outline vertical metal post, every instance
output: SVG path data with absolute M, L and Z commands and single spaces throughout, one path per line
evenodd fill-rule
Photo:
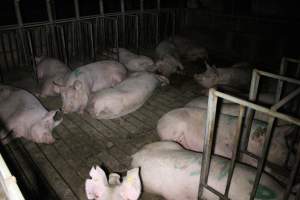
M 139 20 L 138 16 L 135 16 L 136 31 L 136 48 L 139 55 L 140 53 L 139 38 Z
M 30 32 L 27 32 L 27 39 L 29 47 L 31 58 L 32 62 L 33 60 L 32 64 L 34 73 L 34 78 L 35 78 L 37 83 L 39 83 L 38 77 L 37 75 L 37 71 L 36 64 L 34 60 L 34 56 L 35 56 L 34 54 L 33 47 L 32 43 L 31 34 Z
M 144 0 L 140 0 L 140 11 L 143 12 L 144 12 Z
M 250 198 L 250 200 L 254 200 L 256 195 L 256 194 L 259 184 L 262 174 L 264 168 L 267 160 L 267 156 L 271 145 L 272 136 L 273 128 L 275 123 L 275 119 L 274 117 L 270 117 L 270 118 L 268 121 L 268 125 L 266 133 L 265 141 L 263 146 L 261 158 L 262 159 L 258 160 L 258 165 L 255 179 L 251 193 Z
M 228 198 L 229 191 L 234 170 L 238 154 L 239 145 L 240 141 L 241 131 L 242 133 L 242 127 L 243 119 L 245 111 L 245 107 L 244 106 L 240 106 L 240 111 L 239 113 L 238 122 L 235 134 L 234 142 L 234 146 L 232 154 L 233 155 L 232 158 L 230 168 L 228 175 L 226 187 L 225 192 L 225 197 Z
M 255 112 L 253 109 L 248 108 L 247 111 L 245 122 L 245 129 L 243 134 L 242 135 L 241 148 L 242 152 L 247 150 L 250 133 Z M 250 89 L 249 98 L 250 101 L 256 101 L 257 96 L 258 92 L 258 88 L 260 79 L 260 77 L 255 69 L 254 69 L 252 73 L 252 77 Z
M 78 0 L 74 0 L 74 2 L 75 14 L 77 21 L 80 17 L 80 13 Z
M 126 31 L 125 30 L 125 5 L 124 0 L 120 0 L 121 5 L 121 9 L 122 17 L 121 16 L 122 24 L 121 22 L 122 26 L 121 29 L 122 39 L 122 43 L 121 43 L 124 48 L 126 46 L 125 37 L 126 39 L 125 35 Z
M 207 184 L 210 165 L 212 149 L 214 132 L 215 128 L 216 110 L 218 97 L 213 93 L 217 90 L 213 88 L 209 90 L 208 106 L 207 113 L 207 117 L 205 134 L 204 141 L 203 155 L 202 160 L 200 178 L 200 182 L 198 192 L 198 199 L 200 198 L 201 199 L 202 197 L 204 188 Z
M 99 0 L 99 5 L 100 15 L 103 16 L 104 14 L 104 9 L 103 0 Z
M 21 1 L 19 0 L 14 0 L 14 6 L 16 15 L 19 28 L 17 32 L 19 37 L 21 41 L 21 46 L 20 44 L 21 50 L 21 61 L 22 59 L 21 64 L 23 60 L 25 62 L 23 63 L 28 63 L 27 60 L 25 44 L 25 42 L 23 27 L 23 21 L 21 12 L 19 2 Z
M 58 47 L 56 34 L 55 29 L 55 23 L 53 17 L 51 4 L 51 0 L 46 0 L 46 4 L 47 8 L 48 19 L 51 25 L 50 24 L 51 29 L 51 33 L 53 38 L 54 52 L 54 56 L 57 57 L 58 57 Z
M 115 31 L 115 39 L 114 43 L 116 43 L 114 45 L 117 50 L 117 61 L 119 61 L 119 49 L 118 34 L 119 36 L 118 29 L 118 20 L 116 20 L 114 21 Z
M 160 10 L 161 6 L 161 1 L 159 0 L 157 0 L 157 9 Z

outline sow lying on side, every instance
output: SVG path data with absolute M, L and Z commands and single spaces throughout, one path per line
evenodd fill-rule
M 3 85 L 0 85 L 0 119 L 5 127 L 5 131 L 2 131 L 1 138 L 6 137 L 3 141 L 4 143 L 8 143 L 8 139 L 11 135 L 14 139 L 15 138 L 23 137 L 29 140 L 39 143 L 53 143 L 55 140 L 52 135 L 52 129 L 59 125 L 64 119 L 54 120 L 54 116 L 59 111 L 47 111 L 41 104 L 36 97 L 35 97 L 30 93 L 25 90 Z

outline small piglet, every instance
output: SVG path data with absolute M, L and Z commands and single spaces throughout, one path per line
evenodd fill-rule
M 162 141 L 146 145 L 131 157 L 133 158 L 131 165 L 133 167 L 140 167 L 142 184 L 145 191 L 163 196 L 167 200 L 196 200 L 198 195 L 198 189 L 200 180 L 200 176 L 202 157 L 202 153 L 199 153 L 183 149 L 180 145 L 170 141 Z M 250 166 L 237 163 L 234 170 L 229 192 L 229 198 L 233 200 L 249 200 L 255 178 L 256 170 Z M 212 187 L 221 193 L 224 193 L 230 166 L 230 160 L 216 156 L 212 156 L 210 171 L 208 178 L 208 185 Z M 284 189 L 272 177 L 267 174 L 263 173 L 260 181 L 255 199 L 258 200 L 266 199 L 273 200 L 282 200 Z M 203 199 L 210 200 L 217 200 L 220 198 L 205 188 L 203 195 Z
M 186 107 L 184 108 L 175 109 L 167 113 L 160 118 L 157 125 L 157 130 L 159 137 L 163 140 L 169 140 L 179 142 L 184 148 L 200 152 L 203 152 L 205 130 L 207 115 L 207 110 L 194 107 Z M 218 118 L 218 122 L 216 124 L 216 139 L 215 154 L 223 156 L 230 158 L 234 143 L 233 139 L 235 135 L 238 118 L 230 115 L 220 114 Z M 279 165 L 284 166 L 288 153 L 288 149 L 285 140 L 285 136 L 294 131 L 295 127 L 287 125 L 285 126 L 275 126 L 274 135 L 271 142 L 271 147 L 268 156 L 268 160 Z M 267 123 L 258 120 L 254 120 L 252 126 L 248 146 L 248 151 L 260 157 L 265 138 L 267 126 Z M 256 161 L 244 156 L 243 161 L 256 167 Z
M 58 82 L 63 79 L 63 78 L 66 74 L 70 72 L 70 70 L 67 65 L 66 65 L 59 60 L 55 58 L 45 57 L 37 57 L 35 58 L 37 65 L 37 75 L 39 80 L 41 84 L 41 88 L 39 94 L 42 97 L 53 96 L 58 95 L 59 91 L 58 87 L 54 84 L 54 82 Z
M 89 174 L 91 178 L 86 180 L 85 185 L 86 194 L 88 199 L 103 200 L 137 200 L 140 195 L 141 191 L 141 183 L 139 175 L 139 168 L 135 168 L 128 171 L 126 177 L 123 177 L 122 184 L 119 175 L 115 173 L 111 173 L 109 176 L 108 182 L 105 173 L 100 167 L 96 166 L 91 169 Z
M 178 51 L 174 44 L 167 40 L 163 40 L 165 41 L 160 42 L 156 48 L 155 51 L 158 58 L 158 59 L 155 64 L 158 72 L 159 73 L 167 77 L 169 77 L 171 74 L 184 70 L 184 68 L 180 61 L 180 59 Z
M 168 79 L 160 75 L 155 74 L 148 72 L 136 72 L 129 75 L 130 76 L 118 85 L 112 88 L 108 88 L 97 92 L 93 94 L 89 102 L 86 110 L 89 114 L 95 118 L 100 119 L 111 119 L 120 117 L 135 111 L 141 107 L 147 100 L 152 94 L 156 87 L 160 84 L 168 84 Z
M 147 71 L 151 72 L 155 70 L 156 68 L 152 59 L 146 56 L 140 55 L 135 54 L 124 48 L 119 48 L 119 59 L 120 63 L 124 64 L 128 70 L 133 72 L 142 71 Z M 116 50 L 118 49 L 113 49 L 114 52 L 118 51 Z
M 196 74 L 195 73 L 194 78 L 198 84 L 205 88 L 211 88 L 220 85 L 242 90 L 249 90 L 250 86 L 252 71 L 248 64 L 244 63 L 240 63 L 236 64 L 231 67 L 227 68 L 217 68 L 213 66 L 209 66 L 206 62 L 206 70 L 204 73 L 200 74 Z
M 35 97 L 30 93 L 25 90 L 3 85 L 0 85 L 0 121 L 4 124 L 5 128 L 6 135 L 0 137 L 5 138 L 3 143 L 7 143 L 7 136 L 11 136 L 15 138 L 23 137 L 34 142 L 41 143 L 53 143 L 55 140 L 52 135 L 52 129 L 59 125 L 63 119 L 55 120 L 54 117 L 58 111 L 47 111 L 41 104 L 36 97 Z M 11 133 L 13 135 L 8 135 Z
M 127 71 L 123 65 L 115 61 L 107 60 L 93 63 L 78 68 L 74 70 L 65 78 L 64 85 L 57 84 L 59 88 L 62 99 L 63 104 L 62 109 L 64 113 L 77 112 L 82 113 L 87 105 L 91 92 L 96 92 L 96 91 L 115 86 L 116 85 L 125 79 Z

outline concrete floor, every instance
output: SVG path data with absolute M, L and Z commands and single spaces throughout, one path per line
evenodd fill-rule
M 21 139 L 17 139 L 7 146 L 10 152 L 18 161 L 19 167 L 23 169 L 22 176 L 27 176 L 28 182 L 32 185 L 29 189 L 38 193 L 37 198 L 50 199 L 86 199 L 84 189 L 84 183 L 92 166 L 97 165 L 105 166 L 109 172 L 125 172 L 130 168 L 131 156 L 144 145 L 159 140 L 156 131 L 156 125 L 159 118 L 165 113 L 175 108 L 181 107 L 197 95 L 199 88 L 193 80 L 188 78 L 180 85 L 170 85 L 156 89 L 151 98 L 138 110 L 120 119 L 110 120 L 97 120 L 92 118 L 87 114 L 68 114 L 64 115 L 62 124 L 53 130 L 53 134 L 56 139 L 55 143 L 51 145 L 37 144 Z M 59 97 L 50 97 L 41 100 L 43 104 L 49 109 L 56 109 L 60 107 L 61 102 Z M 17 83 L 16 85 L 22 87 L 27 86 L 29 90 L 35 89 L 31 78 Z M 162 198 L 147 194 L 143 194 L 141 200 L 158 200 Z

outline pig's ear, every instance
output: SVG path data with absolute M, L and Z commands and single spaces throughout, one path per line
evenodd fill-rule
M 44 120 L 50 124 L 52 124 L 53 120 L 54 122 L 53 128 L 54 127 L 55 127 L 59 125 L 63 120 L 62 116 L 60 115 L 60 111 L 58 110 L 52 110 L 54 111 L 49 111 L 44 118 Z
M 207 71 L 212 72 L 217 74 L 217 70 L 215 66 L 216 65 L 210 66 L 206 61 L 205 64 Z
M 109 181 L 108 181 L 111 186 L 111 184 L 114 185 L 119 185 L 120 183 L 120 175 L 116 173 L 111 173 L 109 176 Z
M 89 174 L 91 177 L 91 179 L 87 179 L 85 183 L 85 188 L 86 194 L 88 199 L 97 199 L 101 197 L 106 189 L 108 185 L 105 173 L 104 172 L 99 166 L 95 166 L 97 167 L 92 167 Z
M 127 173 L 127 175 L 124 179 L 120 187 L 120 194 L 124 199 L 133 200 L 137 200 L 140 195 L 141 191 L 141 183 L 139 175 L 139 168 L 135 168 L 131 170 L 130 169 Z
M 77 90 L 81 89 L 82 87 L 82 82 L 78 80 L 76 80 L 73 84 L 74 89 Z

